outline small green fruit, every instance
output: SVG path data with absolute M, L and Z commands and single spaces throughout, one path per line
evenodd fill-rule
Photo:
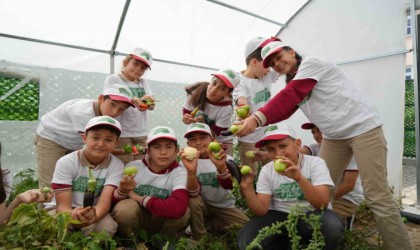
M 208 146 L 208 148 L 209 148 L 211 152 L 216 153 L 220 151 L 222 147 L 221 146 L 219 142 L 215 141 L 211 142 L 210 142 Z
M 132 147 L 130 145 L 126 144 L 127 145 L 124 145 L 123 149 L 125 153 L 129 153 L 127 154 L 132 153 Z
M 236 110 L 236 113 L 239 118 L 244 119 L 248 116 L 248 111 L 247 113 L 246 109 L 242 108 L 240 108 Z
M 253 151 L 247 151 L 245 154 L 246 157 L 250 159 L 254 159 L 255 157 L 255 152 Z
M 274 167 L 275 171 L 280 173 L 285 171 L 286 167 L 286 163 L 285 165 L 280 159 L 278 159 L 274 161 Z
M 246 165 L 243 165 L 240 169 L 241 174 L 246 176 L 247 174 L 248 176 L 251 171 L 252 170 L 250 166 Z
M 232 134 L 235 134 L 241 127 L 242 126 L 238 125 L 232 124 L 234 125 L 231 125 L 229 129 Z
M 124 170 L 124 175 L 132 176 L 130 175 L 136 175 L 138 171 L 137 167 L 133 166 L 129 166 L 131 167 L 126 167 Z
M 217 153 L 213 153 L 214 157 L 216 160 L 220 160 L 221 158 L 221 156 L 219 152 Z
M 241 107 L 241 108 L 246 110 L 248 114 L 250 111 L 250 106 L 249 105 L 245 105 Z
M 50 192 L 52 190 L 48 187 L 43 187 L 41 190 L 41 192 L 45 194 Z

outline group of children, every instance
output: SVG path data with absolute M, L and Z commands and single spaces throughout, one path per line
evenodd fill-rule
M 379 229 L 386 249 L 411 249 L 407 233 L 388 188 L 386 178 L 386 147 L 380 120 L 375 111 L 342 71 L 332 64 L 316 58 L 302 57 L 277 38 L 257 38 L 248 41 L 245 50 L 247 69 L 239 74 L 230 69 L 219 70 L 208 82 L 199 82 L 186 87 L 187 99 L 183 106 L 182 122 L 188 125 L 184 136 L 189 147 L 196 149 L 196 156 L 179 147 L 178 139 L 172 128 L 164 126 L 147 129 L 147 111 L 154 109 L 154 96 L 147 82 L 142 77 L 153 61 L 150 51 L 138 48 L 125 58 L 121 72 L 106 78 L 103 92 L 97 100 L 69 100 L 41 118 L 35 140 L 40 187 L 52 186 L 56 206 L 53 212 L 67 212 L 82 223 L 71 226 L 75 230 L 80 229 L 86 233 L 106 230 L 111 235 L 129 236 L 140 229 L 168 236 L 175 236 L 189 225 L 193 240 L 199 240 L 209 232 L 225 232 L 229 226 L 235 224 L 242 226 L 237 241 L 240 249 L 245 249 L 263 227 L 269 226 L 278 221 L 286 220 L 292 206 L 301 204 L 307 213 L 320 215 L 322 233 L 325 240 L 325 249 L 337 249 L 342 240 L 346 221 L 350 229 L 354 212 L 363 197 L 355 161 L 359 169 L 366 199 L 377 219 Z M 249 175 L 243 175 L 240 181 L 240 190 L 254 216 L 250 218 L 240 209 L 235 206 L 235 198 L 232 194 L 232 174 L 227 165 L 233 154 L 233 134 L 224 132 L 229 130 L 235 110 L 248 105 L 250 111 L 245 118 L 236 117 L 235 124 L 242 125 L 237 134 L 241 165 L 249 165 L 253 168 Z M 291 127 L 281 121 L 290 117 L 300 107 L 311 122 L 301 126 L 311 130 L 318 145 L 303 146 Z M 286 230 L 281 234 L 268 237 L 261 244 L 264 249 L 288 249 L 290 241 Z M 51 200 L 52 193 L 45 197 L 31 193 L 6 208 L 3 202 L 6 196 L 1 193 L 0 208 L 10 210 L 20 202 L 42 202 Z M 286 75 L 287 86 L 271 100 L 271 85 L 282 74 Z M 312 229 L 305 223 L 299 223 L 297 230 L 303 241 L 308 243 Z M 256 160 L 261 160 L 264 166 L 259 170 L 255 161 L 247 158 L 246 151 L 256 151 Z M 86 204 L 86 193 L 93 182 L 94 203 Z M 274 160 L 279 160 L 288 167 L 282 173 L 274 170 Z M 147 148 L 145 152 L 126 152 L 125 148 L 137 145 Z M 222 148 L 216 156 L 208 146 L 216 140 Z M 136 168 L 133 175 L 124 172 L 124 166 Z M 349 165 L 353 153 L 356 159 Z M 351 195 L 353 189 L 357 194 Z

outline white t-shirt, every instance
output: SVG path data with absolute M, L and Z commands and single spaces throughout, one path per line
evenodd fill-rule
M 361 182 L 360 175 L 357 178 L 354 188 L 352 191 L 342 196 L 342 198 L 343 198 L 355 204 L 355 205 L 359 205 L 364 199 L 363 190 Z M 314 143 L 309 145 L 304 145 L 307 147 L 311 150 L 312 156 L 319 156 L 320 149 L 321 145 Z M 353 171 L 357 170 L 358 172 L 358 168 L 354 157 L 353 156 L 349 164 L 346 169 L 346 170 Z
M 239 97 L 245 97 L 252 113 L 256 112 L 260 108 L 264 106 L 271 98 L 271 85 L 277 81 L 279 74 L 274 71 L 270 71 L 267 75 L 262 78 L 254 79 L 248 78 L 242 74 L 240 74 L 241 80 L 238 86 L 234 89 L 233 93 L 233 97 L 236 102 Z M 264 137 L 264 132 L 265 128 L 259 126 L 254 132 L 248 135 L 243 137 L 239 137 L 238 140 L 243 142 L 250 143 L 255 143 Z
M 78 155 L 79 151 L 75 151 L 59 159 L 57 162 L 52 181 L 52 185 L 56 184 L 63 185 L 72 185 L 72 207 L 82 207 L 83 203 L 84 193 L 87 188 L 87 182 L 89 179 L 88 170 L 88 166 L 83 166 Z M 92 175 L 97 181 L 97 186 L 95 190 L 95 199 L 94 204 L 97 204 L 99 198 L 104 186 L 109 185 L 116 186 L 117 188 L 123 175 L 124 163 L 113 155 L 110 155 L 110 159 L 107 167 L 103 168 L 97 167 L 92 170 Z
M 131 138 L 136 137 L 147 136 L 148 131 L 147 114 L 148 111 L 140 111 L 134 107 L 129 107 L 121 116 L 116 119 L 121 123 L 122 129 L 121 138 Z M 116 84 L 120 84 L 126 86 L 131 90 L 133 97 L 141 98 L 145 95 L 153 96 L 152 90 L 147 82 L 142 78 L 139 79 L 139 82 L 130 81 L 122 79 L 119 74 L 116 74 L 107 76 L 104 83 L 104 89 L 112 85 Z
M 297 182 L 285 176 L 281 175 L 274 170 L 274 162 L 272 161 L 262 167 L 258 179 L 256 192 L 259 193 L 271 195 L 272 199 L 270 205 L 270 210 L 275 210 L 290 213 L 290 208 L 295 205 L 301 205 L 304 209 L 311 206 L 309 202 L 305 200 L 303 192 Z M 303 158 L 300 164 L 301 174 L 310 181 L 313 186 L 324 185 L 328 185 L 331 189 L 334 185 L 332 181 L 326 164 L 324 160 L 318 157 L 303 155 Z
M 233 111 L 232 105 L 215 105 L 210 103 L 206 103 L 204 113 L 204 119 L 206 124 L 210 127 L 215 125 L 221 128 L 229 128 L 232 122 L 231 122 Z M 215 137 L 217 141 L 222 143 L 227 141 L 231 141 L 233 139 L 233 135 L 227 136 L 220 135 Z M 190 104 L 189 98 L 186 99 L 188 100 L 184 103 L 183 108 L 192 111 L 196 108 Z
M 94 106 L 94 100 L 82 99 L 73 99 L 65 102 L 41 117 L 39 125 L 36 132 L 39 136 L 53 141 L 67 149 L 72 150 L 77 150 L 83 148 L 83 140 L 79 132 L 84 132 L 86 125 L 91 118 L 95 117 Z
M 6 196 L 6 202 L 10 196 L 12 189 L 13 181 L 13 177 L 11 171 L 7 169 L 0 169 L 2 170 L 3 180 L 3 186 L 5 190 Z
M 299 68 L 294 80 L 305 79 L 315 79 L 317 82 L 309 95 L 299 105 L 300 108 L 310 121 L 316 125 L 320 130 L 325 138 L 330 139 L 347 139 L 361 134 L 381 125 L 382 124 L 377 111 L 361 91 L 355 87 L 349 77 L 334 64 L 311 57 L 304 57 Z
M 217 169 L 210 159 L 199 159 L 198 162 L 197 177 L 199 181 L 201 189 L 200 195 L 209 205 L 220 208 L 233 208 L 236 200 L 234 196 L 232 195 L 231 190 L 225 189 L 220 186 L 216 173 L 217 173 Z M 233 159 L 232 157 L 228 156 L 228 159 Z
M 161 199 L 165 199 L 169 197 L 172 193 L 174 191 L 178 189 L 186 189 L 187 179 L 187 173 L 185 169 L 182 165 L 176 167 L 171 171 L 169 171 L 163 174 L 157 174 L 150 171 L 148 167 L 141 160 L 138 160 L 130 162 L 125 166 L 134 166 L 138 168 L 138 172 L 134 178 L 137 184 L 134 190 L 138 195 L 156 197 Z

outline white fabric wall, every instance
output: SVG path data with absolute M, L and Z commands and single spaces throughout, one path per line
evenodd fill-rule
M 404 0 L 363 0 L 341 1 L 317 0 L 309 3 L 306 7 L 289 25 L 280 35 L 281 39 L 303 55 L 317 56 L 337 63 L 389 53 L 405 50 L 406 15 Z M 402 184 L 402 167 L 404 107 L 404 89 L 405 53 L 371 60 L 343 64 L 339 66 L 353 79 L 355 84 L 361 88 L 379 110 L 383 123 L 383 127 L 388 144 L 388 178 L 390 185 L 394 187 L 394 197 L 400 200 Z M 300 123 L 306 119 L 298 114 L 291 118 L 292 122 Z

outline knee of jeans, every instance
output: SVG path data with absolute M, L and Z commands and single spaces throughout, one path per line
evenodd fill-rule
M 321 218 L 322 229 L 324 237 L 330 239 L 338 238 L 342 239 L 344 232 L 344 223 L 342 219 L 340 219 L 340 217 L 334 213 L 330 211 L 327 211 Z
M 116 223 L 121 224 L 130 224 L 134 221 L 138 219 L 139 213 L 140 208 L 137 202 L 131 199 L 126 199 L 117 203 L 114 208 L 111 214 Z

